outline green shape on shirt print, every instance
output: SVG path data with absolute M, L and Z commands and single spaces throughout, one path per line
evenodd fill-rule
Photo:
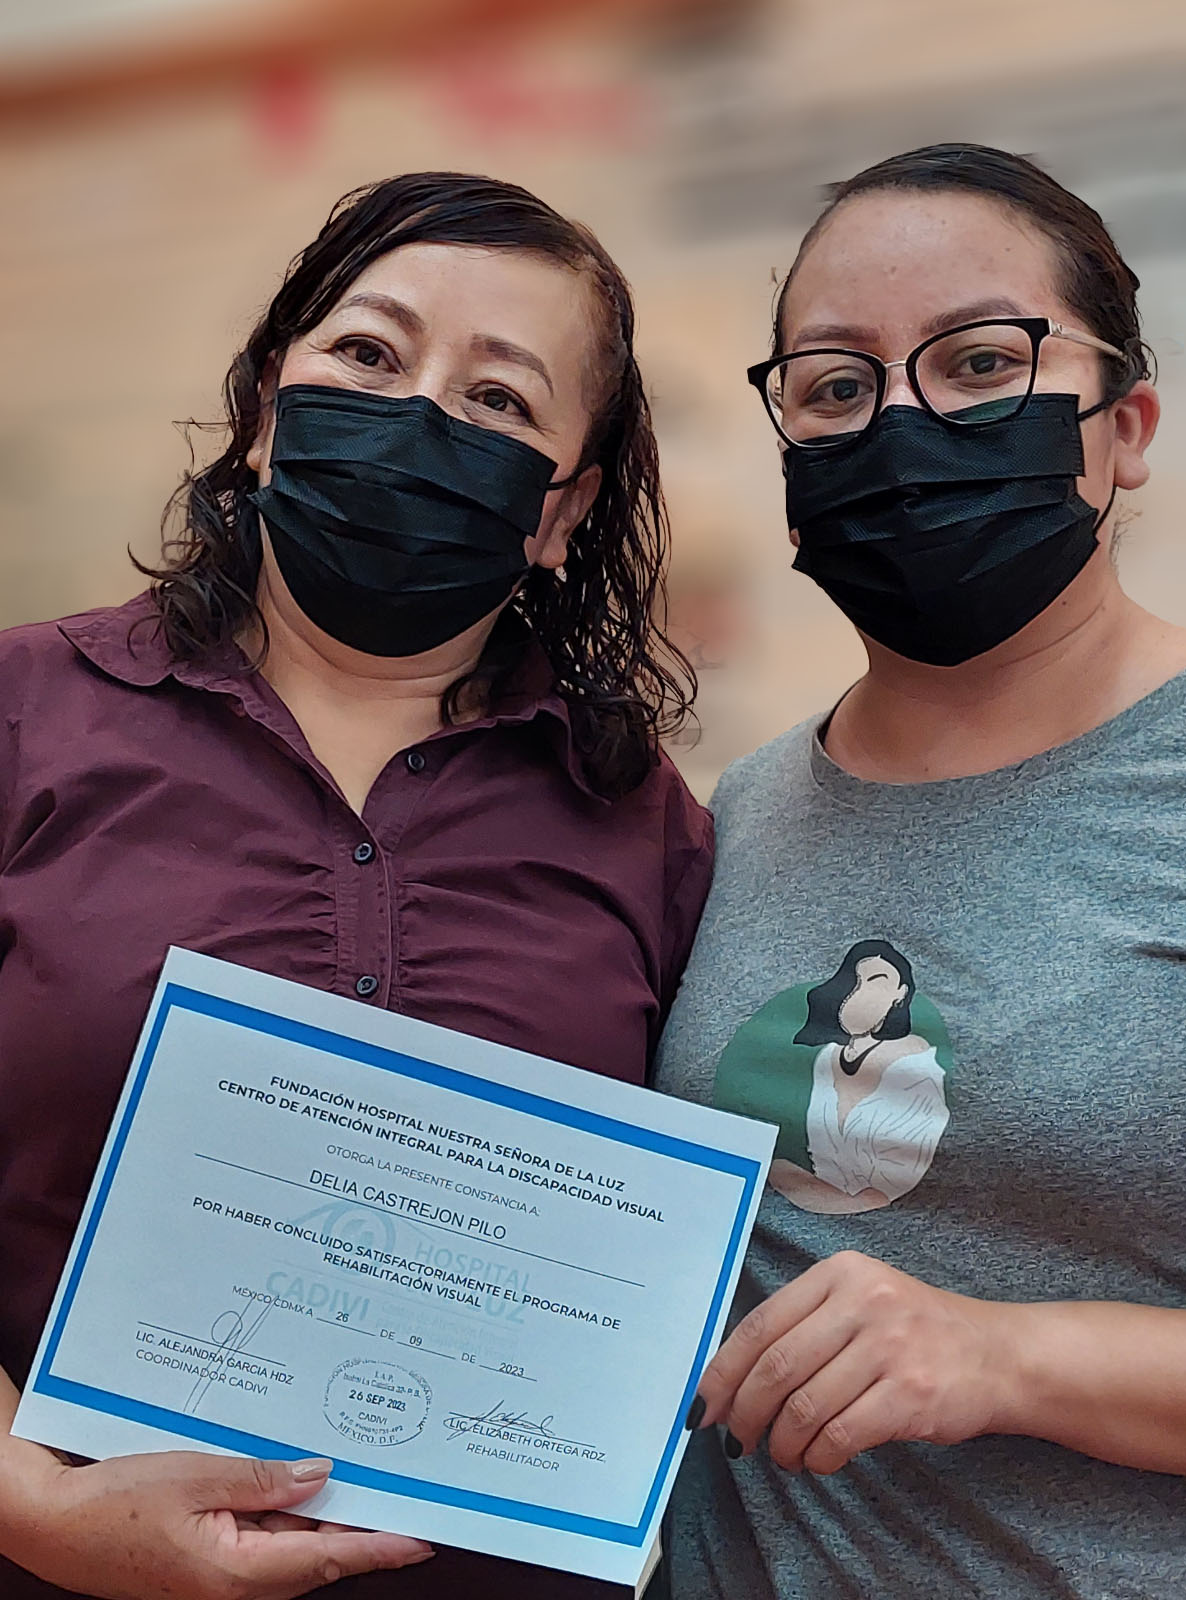
M 808 996 L 819 985 L 805 982 L 778 993 L 738 1028 L 720 1056 L 711 1103 L 716 1107 L 775 1124 L 780 1128 L 774 1156 L 810 1170 L 812 1166 L 807 1141 L 807 1115 L 819 1045 L 794 1042 L 808 1024 Z M 909 1007 L 911 1030 L 933 1047 L 944 1076 L 944 1094 L 949 1110 L 953 1105 L 952 1082 L 953 1058 L 949 1033 L 939 1010 L 924 994 L 914 992 Z

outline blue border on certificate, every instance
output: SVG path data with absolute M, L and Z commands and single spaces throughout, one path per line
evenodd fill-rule
M 240 1453 L 284 1459 L 304 1453 L 282 1443 L 54 1376 L 52 1368 L 99 1222 L 170 1013 L 186 1010 L 420 1081 L 677 1159 L 730 1173 L 741 1180 L 742 1190 L 730 1237 L 683 1398 L 638 1523 L 616 1523 L 447 1486 L 335 1460 L 333 1478 L 359 1486 L 625 1545 L 642 1546 L 683 1429 L 683 1418 L 692 1399 L 721 1308 L 761 1169 L 759 1162 L 643 1128 L 471 1074 L 171 982 L 164 987 L 46 1348 L 31 1386 L 36 1393 Z

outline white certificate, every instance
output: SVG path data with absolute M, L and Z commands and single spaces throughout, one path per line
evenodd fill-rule
M 682 1421 L 725 1322 L 772 1151 L 774 1129 L 176 949 L 167 959 L 16 1419 L 18 1435 L 92 1457 L 185 1447 L 276 1458 L 327 1455 L 336 1465 L 311 1514 L 628 1583 L 638 1580 L 687 1438 Z

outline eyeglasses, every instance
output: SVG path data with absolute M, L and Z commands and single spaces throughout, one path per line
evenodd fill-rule
M 887 363 L 870 354 L 839 348 L 815 348 L 773 358 L 748 368 L 748 380 L 759 390 L 776 429 L 786 444 L 804 449 L 833 448 L 851 443 L 868 429 L 881 410 L 891 368 L 903 367 L 915 396 L 932 415 L 954 426 L 984 426 L 1020 415 L 1034 390 L 1043 342 L 1049 338 L 1072 342 L 1126 361 L 1124 351 L 1095 337 L 1041 316 L 974 322 L 942 332 L 924 341 L 902 360 Z

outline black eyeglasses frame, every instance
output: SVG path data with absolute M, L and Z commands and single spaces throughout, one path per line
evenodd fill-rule
M 905 358 L 887 363 L 870 353 L 842 347 L 821 346 L 777 355 L 747 368 L 747 379 L 760 393 L 766 411 L 782 440 L 792 448 L 808 451 L 844 447 L 862 437 L 880 416 L 891 368 L 903 367 L 913 393 L 927 412 L 941 422 L 956 429 L 991 427 L 1022 415 L 1034 391 L 1042 342 L 1049 337 L 1064 339 L 1127 361 L 1125 353 L 1110 343 L 1046 317 L 994 317 L 977 320 L 940 331 L 919 344 Z M 918 362 L 930 347 L 956 334 L 992 326 L 1015 327 L 1028 335 L 1031 345 L 1031 368 L 1029 384 L 1014 410 L 1004 415 L 981 419 L 961 419 L 934 408 L 923 391 L 917 376 Z M 769 374 L 779 367 L 798 358 L 821 355 L 849 356 L 863 361 L 873 369 L 877 395 L 867 423 L 838 441 L 815 445 L 788 437 L 773 407 L 768 387 Z

